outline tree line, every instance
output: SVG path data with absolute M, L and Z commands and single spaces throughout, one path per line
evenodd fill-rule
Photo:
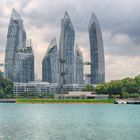
M 13 88 L 14 87 L 13 82 L 9 79 L 3 77 L 3 74 L 0 70 L 0 98 L 13 98 L 14 97 Z
M 140 95 L 140 75 L 139 75 L 134 78 L 127 78 L 120 80 L 113 80 L 107 83 L 99 85 L 96 88 L 96 92 L 99 94 L 109 94 L 110 97 L 115 97 L 119 96 L 121 98 L 127 98 L 131 97 L 129 98 L 139 97 Z

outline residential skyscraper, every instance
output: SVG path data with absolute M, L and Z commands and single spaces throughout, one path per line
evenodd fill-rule
M 20 16 L 15 9 L 13 9 L 9 24 L 7 36 L 7 40 L 5 56 L 5 77 L 10 78 L 12 80 L 14 80 L 13 76 L 14 64 L 15 58 L 15 54 L 16 50 L 20 49 L 18 47 L 20 46 L 21 48 L 26 46 L 21 46 L 20 44 L 23 44 L 24 45 L 23 42 L 26 41 L 26 33 L 24 29 L 23 22 L 23 21 Z
M 23 45 L 20 47 L 19 45 L 19 47 L 18 51 L 17 49 L 15 55 L 14 68 L 13 72 L 14 82 L 27 83 L 31 81 L 34 81 L 34 56 L 32 48 L 32 44 L 31 40 L 27 40 L 29 41 L 26 41 L 21 44 L 20 45 Z M 25 47 L 21 47 L 23 46 L 27 46 Z
M 74 68 L 75 75 L 74 73 L 75 80 L 75 83 L 78 84 L 83 84 L 84 80 L 83 82 L 83 54 L 78 45 L 76 44 L 75 50 L 75 54 L 74 59 L 75 57 L 74 65 L 75 63 Z
M 103 42 L 102 35 L 101 31 L 100 24 L 94 13 L 93 12 L 89 25 L 89 32 L 90 48 L 91 64 L 91 84 L 97 84 L 104 83 L 105 81 L 105 70 L 104 53 Z
M 59 64 L 58 51 L 57 47 L 56 38 L 54 38 L 51 42 L 47 51 L 44 58 L 43 57 L 42 66 L 42 80 L 43 82 L 58 83 L 59 81 Z
M 71 20 L 67 12 L 65 12 L 64 17 L 61 22 L 61 32 L 59 48 L 59 54 L 60 70 L 60 80 L 59 84 L 61 85 L 66 84 L 73 84 L 74 82 L 74 49 L 75 33 L 74 28 L 72 24 Z

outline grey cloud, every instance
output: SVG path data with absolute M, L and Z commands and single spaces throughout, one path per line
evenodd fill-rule
M 108 0 L 103 1 L 101 0 L 75 0 L 67 1 L 61 0 L 57 1 L 53 0 L 42 0 L 41 4 L 37 5 L 39 6 L 27 13 L 23 11 L 23 16 L 27 16 L 30 20 L 29 21 L 32 25 L 37 27 L 38 28 L 44 27 L 47 23 L 48 24 L 59 27 L 60 29 L 60 21 L 63 16 L 65 10 L 67 10 L 69 13 L 75 28 L 78 31 L 87 32 L 88 30 L 88 25 L 92 11 L 93 13 L 94 11 L 101 24 L 102 29 L 104 30 L 108 30 L 114 34 L 123 33 L 127 34 L 137 42 L 139 42 L 140 38 L 140 30 L 139 25 L 140 21 L 140 17 L 139 15 L 140 11 L 139 4 L 140 6 L 140 1 L 138 0 L 133 1 L 129 0 L 130 1 L 126 0 L 121 1 L 121 0 L 116 1 Z M 27 4 L 25 5 L 23 4 L 24 8 L 26 9 Z
M 78 45 L 89 49 L 88 26 L 89 22 L 92 12 L 94 12 L 100 22 L 102 31 L 104 32 L 106 31 L 111 33 L 111 37 L 104 40 L 105 52 L 106 54 L 110 54 L 113 56 L 129 56 L 133 59 L 134 56 L 139 56 L 140 48 L 140 24 L 139 26 L 140 20 L 140 0 L 116 0 L 118 1 L 110 0 L 19 0 L 21 1 L 13 0 L 3 0 L 3 6 L 0 6 L 0 25 L 2 29 L 0 29 L 0 52 L 4 52 L 4 50 L 6 39 L 7 30 L 10 17 L 5 16 L 5 12 L 8 8 L 9 12 L 13 8 L 17 8 L 17 9 L 24 21 L 25 28 L 32 32 L 32 26 L 34 30 L 39 30 L 43 32 L 46 31 L 46 34 L 43 34 L 44 42 L 49 43 L 51 39 L 55 36 L 57 37 L 57 42 L 59 43 L 60 30 L 61 26 L 61 20 L 63 17 L 65 11 L 68 11 L 73 24 L 76 31 L 76 40 L 80 44 Z M 124 45 L 124 41 L 120 39 L 121 40 L 118 45 L 113 37 L 119 34 L 123 34 L 127 35 L 132 43 L 129 42 Z M 37 1 L 38 1 L 38 5 L 30 5 L 31 3 Z M 15 3 L 19 3 L 20 6 L 14 7 Z M 33 32 L 33 37 L 37 36 Z M 31 7 L 31 9 L 28 9 L 29 4 Z M 32 38 L 34 43 L 34 38 L 30 37 Z M 29 32 L 26 33 L 29 34 Z
M 19 14 L 20 12 L 23 18 L 23 19 L 27 19 L 30 25 L 42 29 L 49 25 L 59 28 L 60 28 L 61 24 L 61 21 L 60 21 L 63 16 L 65 10 L 67 10 L 68 11 L 73 23 L 75 28 L 77 32 L 84 33 L 88 33 L 88 25 L 90 18 L 92 12 L 94 12 L 99 20 L 102 28 L 102 30 L 107 30 L 113 33 L 113 34 L 117 34 L 122 33 L 127 34 L 137 43 L 139 43 L 140 39 L 140 30 L 139 25 L 140 21 L 140 17 L 139 15 L 140 11 L 139 4 L 140 6 L 140 1 L 138 0 L 130 1 L 132 0 L 125 0 L 121 1 L 121 0 L 116 1 L 108 0 L 103 1 L 101 0 L 66 0 L 68 1 L 62 0 L 57 1 L 55 0 L 41 0 L 38 5 L 31 10 L 27 12 L 26 9 L 30 3 L 32 1 L 26 0 L 21 0 L 20 3 L 20 9 Z M 11 9 L 14 4 L 14 2 L 18 2 L 17 1 L 11 0 L 7 0 L 7 3 L 6 1 L 8 8 L 11 4 Z M 4 13 L 2 15 L 4 18 Z
M 106 47 L 105 45 L 105 54 L 111 54 L 113 56 L 119 56 L 117 57 L 122 56 L 131 56 L 132 58 L 136 56 L 140 56 L 140 47 L 138 46 L 126 46 L 128 47 L 124 46 L 119 46 L 113 45 L 115 46 Z

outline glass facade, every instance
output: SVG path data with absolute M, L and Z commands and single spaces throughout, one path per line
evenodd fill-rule
M 54 38 L 51 42 L 48 49 L 42 62 L 42 81 L 45 82 L 54 83 L 58 83 L 59 79 L 59 65 L 58 52 L 56 40 L 56 38 Z
M 83 84 L 83 55 L 77 44 L 74 52 L 75 31 L 70 18 L 67 12 L 65 12 L 64 17 L 61 22 L 61 32 L 59 46 L 59 51 L 57 47 L 56 38 L 54 38 L 51 42 L 42 62 L 42 81 L 52 83 L 59 83 L 59 87 L 60 85 L 67 85 L 76 83 L 77 84 Z M 6 48 L 5 55 L 5 77 L 9 78 L 15 82 L 19 82 L 26 83 L 24 82 L 34 81 L 34 56 L 32 48 L 32 45 L 30 41 L 26 41 L 26 33 L 24 29 L 23 22 L 20 16 L 15 9 L 13 9 L 8 28 Z M 89 25 L 89 37 L 90 45 L 91 67 L 90 84 L 99 84 L 105 82 L 105 71 L 104 52 L 102 35 L 100 26 L 99 22 L 93 13 Z
M 26 41 L 26 33 L 24 29 L 23 22 L 23 21 L 20 17 L 20 15 L 14 10 L 16 9 L 13 9 L 12 14 L 10 19 L 9 28 L 8 26 L 7 40 L 5 56 L 5 75 L 6 77 L 12 79 L 10 80 L 14 80 L 13 74 L 14 66 L 15 57 L 15 53 L 19 46 L 21 47 L 25 47 L 20 45 L 20 44 L 24 44 L 22 42 Z
M 14 68 L 13 73 L 14 81 L 17 82 L 23 83 L 27 83 L 31 81 L 34 81 L 34 55 L 33 53 L 31 40 L 30 40 L 26 42 L 22 42 L 24 43 L 26 47 L 18 49 L 16 52 L 15 57 Z
M 67 12 L 66 11 L 63 20 L 62 18 L 61 25 L 61 32 L 59 48 L 59 53 L 60 69 L 60 83 L 61 85 L 66 84 L 73 84 L 74 82 L 74 46 L 75 36 L 75 32 L 71 21 Z
M 97 84 L 104 83 L 105 81 L 105 70 L 104 53 L 103 42 L 101 30 L 99 22 L 94 14 L 92 14 L 92 15 L 89 26 L 89 33 L 90 47 L 91 63 L 91 76 L 90 83 L 93 84 Z
M 76 45 L 75 52 L 75 58 L 74 56 L 75 60 L 74 63 L 75 61 L 74 65 L 75 63 L 74 67 L 75 71 L 74 70 L 75 74 L 74 75 L 75 79 L 75 83 L 78 84 L 83 84 L 83 54 L 80 49 L 78 45 Z

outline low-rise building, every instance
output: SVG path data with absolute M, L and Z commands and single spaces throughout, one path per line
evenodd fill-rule
M 99 94 L 94 93 L 96 92 L 68 92 L 68 94 L 57 94 L 55 95 L 55 99 L 108 99 L 109 95 Z
M 64 85 L 63 86 L 63 92 L 65 93 L 71 91 L 82 91 L 85 87 L 85 85 L 81 84 L 66 84 Z
M 59 89 L 58 84 L 54 83 L 51 83 L 51 84 L 47 82 L 34 82 L 24 83 L 20 83 L 14 82 L 14 87 L 13 91 L 16 97 L 17 96 L 18 96 L 23 93 L 58 93 L 59 91 Z
M 17 96 L 23 93 L 59 93 L 60 91 L 60 86 L 56 83 L 40 82 L 34 82 L 24 83 L 14 82 L 14 87 L 13 91 L 15 95 L 16 96 Z M 63 89 L 64 93 L 68 93 L 68 91 L 82 91 L 84 89 L 85 85 L 75 84 L 65 84 L 67 85 L 63 85 Z

